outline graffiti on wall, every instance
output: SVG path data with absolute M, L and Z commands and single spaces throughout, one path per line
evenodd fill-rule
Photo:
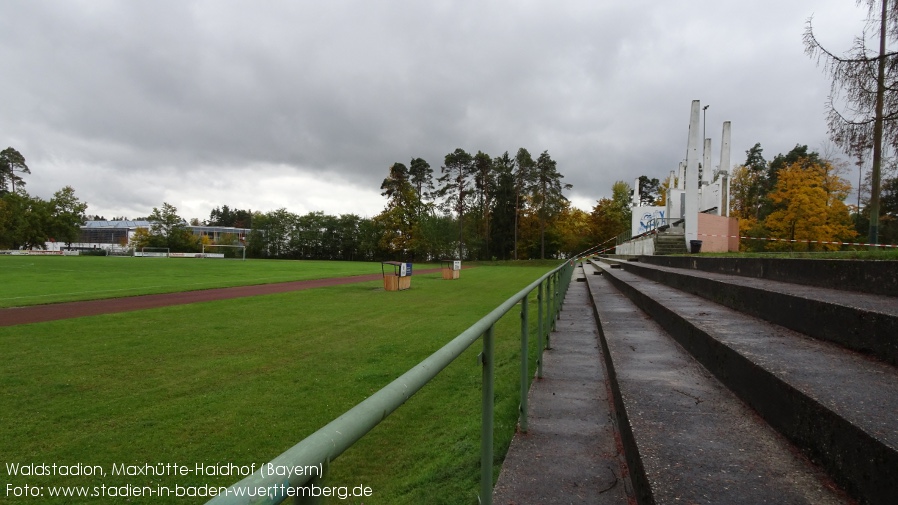
M 634 219 L 634 225 L 638 225 L 633 231 L 634 236 L 640 234 L 650 231 L 660 226 L 665 223 L 666 208 L 662 207 L 639 207 L 634 209 L 633 217 L 639 219 Z

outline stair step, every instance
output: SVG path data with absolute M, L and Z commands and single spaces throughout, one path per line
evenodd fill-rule
M 670 255 L 685 254 L 687 250 L 685 243 L 685 237 L 682 235 L 662 234 L 664 233 L 655 235 L 654 240 L 654 255 Z
M 637 262 L 622 262 L 621 267 L 640 276 L 764 319 L 810 336 L 837 343 L 853 350 L 870 354 L 893 365 L 898 365 L 898 300 L 889 297 L 761 279 L 654 265 Z
M 544 377 L 533 381 L 529 391 L 529 428 L 527 432 L 518 431 L 512 441 L 493 493 L 493 503 L 500 505 L 513 504 L 559 504 L 626 505 L 632 496 L 632 489 L 614 427 L 604 365 L 600 355 L 596 326 L 586 284 L 572 284 L 565 295 L 564 308 L 557 321 L 557 331 L 552 334 L 552 349 L 543 353 Z
M 587 280 L 600 326 L 601 340 L 614 398 L 616 413 L 632 481 L 640 503 L 816 503 L 845 503 L 849 501 L 818 468 L 799 455 L 796 450 L 685 351 L 654 321 L 641 311 L 610 282 L 613 276 L 629 274 L 608 268 L 602 276 L 588 275 Z
M 588 286 L 602 291 L 593 293 L 598 305 L 621 298 L 601 283 L 611 283 L 653 319 L 701 364 L 764 419 L 828 472 L 841 487 L 865 503 L 892 503 L 898 492 L 895 470 L 898 464 L 898 369 L 879 360 L 762 320 L 634 274 L 629 264 L 624 264 L 625 270 L 613 270 L 599 263 L 604 270 L 603 276 L 589 276 Z M 635 343 L 621 345 L 611 343 L 635 337 L 619 337 L 635 330 L 622 326 L 606 337 L 609 347 L 616 345 L 618 351 L 611 353 L 619 377 L 621 366 L 617 360 L 636 360 L 625 352 L 627 347 L 639 349 Z M 659 373 L 658 388 L 669 382 L 698 399 L 703 397 L 680 387 L 695 377 L 682 378 L 673 366 L 667 373 Z M 629 394 L 633 406 L 624 405 L 630 420 L 648 415 L 651 403 L 642 405 L 634 392 Z M 644 324 L 646 319 L 628 314 L 619 325 Z M 624 313 L 612 308 L 601 316 L 602 332 L 608 333 L 605 316 Z M 718 285 L 719 297 L 726 298 L 736 287 Z M 813 320 L 823 316 L 806 308 L 794 308 Z M 740 446 L 719 442 L 721 452 L 737 451 Z M 664 362 L 670 349 L 661 354 L 653 354 L 649 361 Z M 759 418 L 742 413 L 743 423 Z M 669 415 L 676 406 L 661 405 Z M 764 298 L 773 297 L 769 292 L 753 296 Z M 679 431 L 664 429 L 671 437 Z M 621 381 L 621 396 L 628 399 Z M 699 418 L 694 418 L 695 426 L 703 426 Z M 640 395 L 652 393 L 647 387 Z M 777 504 L 790 500 L 773 499 Z M 647 457 L 640 455 L 645 466 Z
M 693 256 L 659 258 L 654 256 L 641 256 L 639 261 L 662 266 L 691 269 L 794 283 L 799 284 L 898 297 L 898 261 L 866 260 L 827 260 L 796 258 L 754 258 L 697 256 Z

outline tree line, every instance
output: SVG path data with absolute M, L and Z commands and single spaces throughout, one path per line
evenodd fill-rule
M 625 181 L 614 182 L 610 197 L 599 199 L 589 213 L 573 207 L 562 192 L 570 188 L 546 150 L 535 158 L 524 148 L 494 158 L 480 151 L 473 155 L 460 148 L 446 155 L 437 172 L 422 158 L 412 158 L 408 164 L 397 162 L 388 167 L 380 189 L 387 201 L 384 209 L 374 217 L 316 212 L 298 215 L 283 208 L 268 212 L 232 208 L 227 205 L 213 208 L 207 220 L 192 219 L 189 224 L 249 229 L 245 235 L 229 234 L 217 236 L 218 244 L 246 246 L 247 257 L 264 258 L 376 261 L 390 259 L 421 261 L 454 258 L 469 260 L 504 260 L 566 257 L 601 244 L 614 245 L 608 241 L 631 228 L 631 188 Z M 845 163 L 834 162 L 802 145 L 767 162 L 759 143 L 746 152 L 746 161 L 734 169 L 731 180 L 731 215 L 739 218 L 741 236 L 823 242 L 864 241 L 869 219 L 868 199 L 852 211 L 844 202 L 852 186 L 844 179 Z M 68 185 L 47 201 L 28 195 L 22 175 L 30 173 L 23 157 L 12 147 L 0 152 L 0 248 L 42 248 L 46 242 L 76 243 L 88 204 L 81 202 Z M 212 242 L 209 236 L 193 234 L 175 206 L 165 203 L 144 218 L 152 223 L 150 228 L 136 232 L 132 247 L 165 247 L 178 252 L 197 252 Z M 883 179 L 879 239 L 886 243 L 898 242 L 898 177 L 889 171 Z M 664 206 L 668 182 L 641 175 L 639 204 Z M 743 250 L 765 250 L 791 247 L 788 243 L 745 239 Z M 836 244 L 808 244 L 807 248 L 836 249 Z
M 25 189 L 26 183 L 21 174 L 31 174 L 23 155 L 13 148 L 9 147 L 0 152 L 0 249 L 44 248 L 46 242 L 70 243 L 76 240 L 80 233 L 80 226 L 83 222 L 87 204 L 78 199 L 73 188 L 67 185 L 56 192 L 49 201 L 28 194 Z
M 853 188 L 851 183 L 843 176 L 848 168 L 848 164 L 811 150 L 805 145 L 797 145 L 786 154 L 779 154 L 769 161 L 765 160 L 760 143 L 756 143 L 746 154 L 746 161 L 734 169 L 731 182 L 732 215 L 740 219 L 740 235 L 750 237 L 800 241 L 801 245 L 780 241 L 742 240 L 742 249 L 753 251 L 803 248 L 810 250 L 838 250 L 841 245 L 827 242 L 867 242 L 874 238 L 869 236 L 871 207 L 869 195 L 858 200 L 860 204 L 852 209 L 844 202 Z M 879 210 L 878 243 L 895 244 L 898 239 L 898 177 L 888 174 L 883 179 Z
M 270 258 L 373 260 L 396 259 L 415 261 L 429 261 L 452 258 L 471 260 L 552 258 L 570 254 L 582 242 L 575 231 L 564 231 L 570 223 L 571 206 L 562 192 L 572 187 L 561 182 L 563 176 L 546 150 L 534 159 L 528 150 L 521 147 L 513 157 L 507 152 L 494 158 L 480 150 L 474 155 L 459 147 L 445 156 L 438 172 L 423 158 L 411 158 L 408 164 L 396 161 L 387 170 L 380 189 L 387 201 L 384 209 L 372 218 L 349 214 L 334 216 L 319 212 L 297 215 L 283 208 L 265 213 L 231 209 L 226 206 L 214 209 L 204 224 L 226 226 L 249 222 L 251 231 L 247 241 L 248 256 Z M 577 237 L 575 246 L 570 237 Z
M 212 242 L 209 236 L 195 234 L 188 225 L 224 226 L 250 230 L 216 237 L 220 245 L 246 245 L 247 256 L 259 258 L 373 260 L 395 259 L 425 261 L 447 258 L 470 260 L 556 258 L 574 253 L 586 244 L 581 229 L 587 214 L 571 207 L 563 192 L 570 189 L 547 150 L 535 157 L 521 147 L 513 157 L 507 152 L 494 158 L 479 150 L 475 155 L 459 148 L 447 154 L 436 172 L 423 158 L 412 158 L 408 165 L 398 162 L 388 167 L 380 189 L 387 201 L 384 209 L 372 218 L 351 214 L 329 215 L 316 211 L 301 216 L 283 208 L 268 212 L 232 208 L 227 205 L 213 208 L 207 220 L 183 220 L 175 206 L 167 202 L 142 219 L 152 222 L 150 228 L 138 230 L 129 245 L 134 248 L 161 247 L 180 252 L 195 252 Z M 40 248 L 53 241 L 68 245 L 77 242 L 88 205 L 76 198 L 73 188 L 66 186 L 47 202 L 27 194 L 22 174 L 31 174 L 22 155 L 11 147 L 2 152 L 0 171 L 0 248 Z M 105 220 L 96 214 L 90 219 Z

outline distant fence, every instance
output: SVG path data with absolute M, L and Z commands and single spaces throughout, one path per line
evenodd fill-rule
M 392 382 L 280 455 L 251 475 L 233 485 L 207 503 L 211 505 L 238 504 L 278 504 L 289 498 L 300 504 L 317 503 L 321 498 L 313 496 L 313 486 L 320 487 L 320 471 L 295 473 L 288 478 L 264 470 L 268 468 L 326 468 L 341 454 L 381 422 L 457 358 L 477 340 L 483 336 L 483 350 L 480 356 L 482 368 L 481 480 L 480 485 L 480 504 L 490 505 L 492 500 L 494 386 L 494 325 L 519 302 L 521 306 L 520 422 L 521 430 L 527 432 L 527 403 L 530 375 L 528 368 L 529 352 L 529 296 L 536 290 L 538 311 L 537 338 L 537 376 L 542 377 L 542 352 L 546 347 L 563 299 L 571 280 L 575 261 L 568 260 L 518 292 L 436 352 Z
M 0 250 L 0 255 L 20 255 L 43 256 L 58 256 L 79 255 L 79 251 L 59 250 Z

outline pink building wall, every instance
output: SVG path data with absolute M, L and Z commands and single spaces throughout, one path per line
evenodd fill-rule
M 737 252 L 739 249 L 739 241 L 738 237 L 739 233 L 738 219 L 734 217 L 729 217 L 700 213 L 698 215 L 698 240 L 702 240 L 702 245 L 701 252 Z

